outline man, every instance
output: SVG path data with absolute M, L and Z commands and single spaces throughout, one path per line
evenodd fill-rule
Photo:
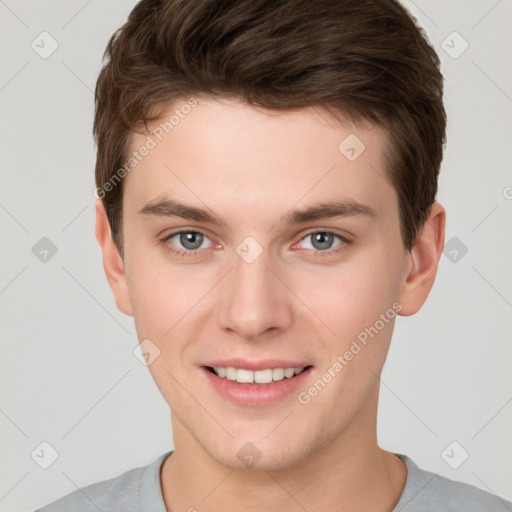
M 98 148 L 96 171 L 96 235 L 102 250 L 104 268 L 119 310 L 133 317 L 150 372 L 171 410 L 175 449 L 146 466 L 77 491 L 40 510 L 200 511 L 297 510 L 375 511 L 512 510 L 512 504 L 491 494 L 420 469 L 409 457 L 380 449 L 375 432 L 380 379 L 397 315 L 413 315 L 422 307 L 432 287 L 444 242 L 445 210 L 436 200 L 438 174 L 445 141 L 446 116 L 442 101 L 443 83 L 438 57 L 406 10 L 393 0 L 272 0 L 203 1 L 141 0 L 107 47 L 108 60 L 97 81 L 94 131 Z

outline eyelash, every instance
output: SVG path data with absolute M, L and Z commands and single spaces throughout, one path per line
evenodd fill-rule
M 316 229 L 318 230 L 313 230 L 307 233 L 300 239 L 298 243 L 310 236 L 318 233 L 331 234 L 340 239 L 341 243 L 337 245 L 334 249 L 328 249 L 323 251 L 319 250 L 314 250 L 314 256 L 325 257 L 338 253 L 346 249 L 352 242 L 345 237 L 333 231 L 323 230 Z M 209 238 L 206 234 L 198 230 L 184 229 L 168 234 L 161 240 L 170 253 L 178 256 L 189 257 L 194 257 L 198 256 L 201 250 L 199 249 L 191 250 L 187 250 L 172 248 L 168 242 L 172 238 L 183 233 L 195 233 L 200 234 L 207 238 Z

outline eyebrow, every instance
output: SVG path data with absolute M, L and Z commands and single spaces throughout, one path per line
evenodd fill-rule
M 311 221 L 339 217 L 365 216 L 373 219 L 377 217 L 376 211 L 369 206 L 352 200 L 333 200 L 314 205 L 302 210 L 292 210 L 284 216 L 283 221 L 285 224 L 292 225 L 305 223 Z M 148 202 L 138 213 L 149 216 L 166 217 L 177 217 L 193 221 L 209 223 L 213 225 L 227 225 L 221 217 L 210 210 L 187 205 L 173 199 L 165 198 L 160 200 Z

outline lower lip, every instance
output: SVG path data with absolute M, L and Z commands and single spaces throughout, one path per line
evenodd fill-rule
M 240 383 L 224 378 L 222 378 L 211 372 L 205 367 L 201 367 L 201 369 L 212 386 L 224 397 L 240 405 L 261 406 L 278 402 L 291 394 L 303 385 L 308 377 L 313 367 L 310 366 L 301 373 L 291 378 L 286 378 L 280 381 L 274 382 L 267 384 L 258 384 Z

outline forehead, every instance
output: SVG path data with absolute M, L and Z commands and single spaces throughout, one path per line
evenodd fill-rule
M 161 118 L 148 124 L 149 132 L 134 134 L 129 152 L 145 153 L 126 177 L 125 194 L 134 208 L 140 208 L 158 197 L 166 195 L 192 200 L 196 204 L 208 202 L 211 209 L 216 204 L 225 208 L 231 205 L 235 211 L 243 211 L 250 204 L 252 208 L 289 208 L 298 202 L 305 207 L 312 201 L 344 198 L 373 203 L 375 210 L 396 197 L 386 177 L 386 160 L 384 156 L 387 140 L 386 134 L 379 126 L 355 125 L 347 119 L 335 118 L 325 110 L 310 108 L 291 111 L 278 111 L 252 107 L 234 100 L 198 100 L 194 107 L 185 99 L 168 106 Z M 145 146 L 151 149 L 141 151 Z

